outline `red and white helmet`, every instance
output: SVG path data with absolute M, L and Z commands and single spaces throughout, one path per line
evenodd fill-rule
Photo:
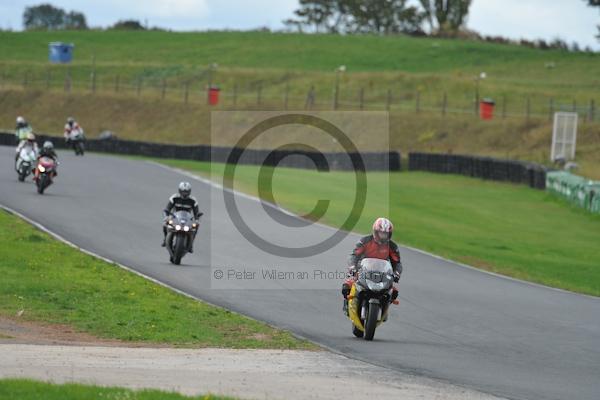
M 373 236 L 376 242 L 383 243 L 387 242 L 391 239 L 393 231 L 393 225 L 389 219 L 381 217 L 376 219 L 373 225 Z

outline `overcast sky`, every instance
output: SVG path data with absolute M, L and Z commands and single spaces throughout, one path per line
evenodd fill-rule
M 48 2 L 64 9 L 84 12 L 90 26 L 108 26 L 120 19 L 136 19 L 142 21 L 148 20 L 149 25 L 178 30 L 233 29 L 248 29 L 266 26 L 272 29 L 282 29 L 281 21 L 291 16 L 298 3 L 297 0 L 154 0 L 137 1 L 129 0 L 105 0 L 101 1 L 81 0 L 0 0 L 0 27 L 18 30 L 22 29 L 22 13 L 25 6 Z M 600 23 L 600 13 L 598 9 L 587 7 L 585 0 L 473 0 L 467 26 L 483 34 L 532 39 L 541 38 L 548 40 L 559 37 L 570 42 L 576 41 L 581 45 L 600 50 L 600 44 L 594 36 L 597 32 L 596 25 Z

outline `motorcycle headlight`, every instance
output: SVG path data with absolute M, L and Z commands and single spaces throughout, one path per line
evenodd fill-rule
M 367 280 L 367 285 L 370 290 L 375 291 L 379 291 L 383 289 L 384 287 L 384 283 L 382 282 L 376 282 L 369 280 Z
M 177 231 L 181 230 L 181 226 L 180 225 L 176 225 L 175 228 Z
M 198 225 L 195 223 L 193 223 L 192 225 L 192 229 L 193 227 L 195 229 Z
M 39 171 L 43 173 L 46 170 L 44 166 L 40 165 L 41 166 L 38 166 Z
M 189 232 L 190 228 L 189 226 L 185 226 L 184 225 L 183 230 L 187 232 L 188 230 Z
M 171 225 L 173 224 L 173 220 L 168 220 L 168 224 Z

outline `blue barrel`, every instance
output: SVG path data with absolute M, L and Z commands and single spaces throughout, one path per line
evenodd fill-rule
M 50 42 L 49 45 L 49 61 L 53 63 L 71 63 L 74 44 L 70 43 L 56 42 Z

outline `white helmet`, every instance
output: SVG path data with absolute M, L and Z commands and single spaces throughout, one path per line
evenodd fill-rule
M 45 141 L 43 144 L 43 149 L 49 150 L 53 150 L 54 148 L 54 146 L 52 142 L 50 141 Z
M 26 121 L 23 116 L 18 116 L 16 119 L 16 123 L 20 125 L 25 124 L 26 122 Z
M 178 187 L 179 193 L 182 198 L 184 198 L 184 199 L 189 197 L 191 193 L 191 184 L 188 182 L 181 182 Z

